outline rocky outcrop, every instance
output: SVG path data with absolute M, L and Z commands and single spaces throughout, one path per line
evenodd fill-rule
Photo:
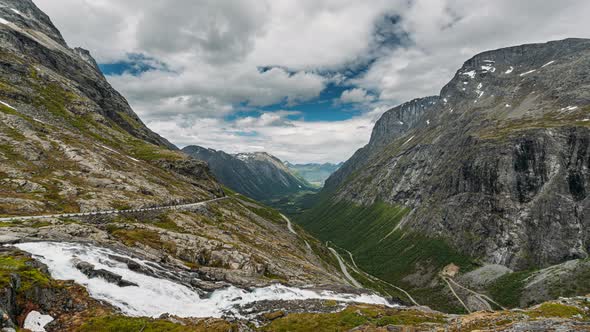
M 73 265 L 81 272 L 89 278 L 100 278 L 110 283 L 116 284 L 117 286 L 122 287 L 138 286 L 137 284 L 124 279 L 121 275 L 116 274 L 110 271 L 103 269 L 95 269 L 95 266 L 87 262 L 76 260 Z
M 590 245 L 587 229 L 590 225 L 588 192 L 590 183 L 590 95 L 585 87 L 590 86 L 590 40 L 569 39 L 563 41 L 521 46 L 482 53 L 467 61 L 450 83 L 442 89 L 439 101 L 420 114 L 410 113 L 414 116 L 411 127 L 401 129 L 391 122 L 399 119 L 389 113 L 376 125 L 371 142 L 328 181 L 337 199 L 368 205 L 381 201 L 409 207 L 413 210 L 402 223 L 406 229 L 444 237 L 465 254 L 516 269 L 550 266 L 570 259 L 587 257 Z M 382 146 L 371 152 L 374 145 Z M 348 184 L 339 188 L 344 180 Z
M 182 149 L 183 152 L 196 159 L 207 162 L 213 173 L 220 182 L 232 189 L 238 192 L 258 200 L 266 201 L 270 199 L 287 195 L 302 191 L 314 189 L 311 185 L 301 178 L 294 175 L 282 161 L 275 157 L 266 153 L 244 153 L 233 155 L 228 154 L 222 151 L 218 151 L 197 146 L 189 146 Z
M 348 160 L 331 176 L 326 181 L 325 190 L 330 191 L 336 189 L 353 173 L 357 170 L 365 166 L 371 158 L 375 157 L 388 144 L 401 137 L 412 128 L 422 117 L 425 112 L 435 107 L 439 101 L 439 96 L 431 96 L 410 101 L 394 108 L 386 112 L 376 123 L 371 136 L 370 142 L 364 147 L 360 149 Z
M 5 51 L 9 50 L 19 57 L 43 65 L 38 67 L 49 71 L 49 75 L 56 74 L 68 80 L 71 85 L 82 95 L 91 101 L 87 106 L 91 112 L 96 112 L 115 123 L 131 134 L 136 137 L 164 147 L 175 149 L 175 147 L 165 139 L 148 129 L 131 109 L 125 98 L 112 88 L 100 71 L 95 61 L 88 51 L 79 48 L 71 49 L 66 43 L 47 15 L 40 11 L 31 0 L 1 0 L 0 16 L 3 20 L 0 25 L 0 47 Z M 20 65 L 10 67 L 6 61 L 1 74 L 10 77 L 24 73 L 29 75 L 29 70 Z M 26 100 L 31 96 L 24 95 L 11 96 L 15 99 Z

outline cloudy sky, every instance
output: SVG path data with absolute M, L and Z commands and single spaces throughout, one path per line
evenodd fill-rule
M 232 0 L 34 0 L 53 20 L 71 46 L 81 46 L 91 51 L 112 84 L 127 97 L 132 106 L 149 127 L 181 147 L 193 144 L 233 152 L 267 151 L 291 162 L 340 162 L 368 141 L 374 121 L 387 109 L 410 99 L 436 94 L 466 60 L 480 51 L 519 44 L 575 37 L 590 37 L 590 1 L 582 0 Z

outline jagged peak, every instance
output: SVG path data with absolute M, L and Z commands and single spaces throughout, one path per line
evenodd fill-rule
M 80 57 L 80 58 L 90 65 L 97 71 L 102 74 L 102 72 L 99 67 L 98 64 L 89 51 L 85 49 L 80 47 L 77 47 L 72 50 Z
M 49 17 L 42 11 L 30 0 L 0 0 L 0 17 L 3 21 L 2 24 L 10 23 L 22 29 L 31 30 L 42 33 L 63 47 L 68 48 L 67 44 L 59 31 L 54 25 Z
M 404 133 L 420 120 L 423 114 L 428 110 L 435 106 L 439 102 L 440 96 L 428 96 L 430 97 L 418 98 L 402 104 L 384 113 L 380 119 L 376 123 L 372 133 L 369 145 L 372 146 L 387 144 L 396 137 Z

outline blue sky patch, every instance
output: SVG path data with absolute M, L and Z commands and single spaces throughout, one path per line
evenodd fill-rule
M 160 61 L 142 54 L 130 53 L 127 60 L 120 61 L 112 63 L 99 64 L 99 67 L 105 76 L 117 76 L 125 74 L 130 74 L 134 76 L 138 76 L 145 72 L 155 70 L 166 70 L 166 65 Z

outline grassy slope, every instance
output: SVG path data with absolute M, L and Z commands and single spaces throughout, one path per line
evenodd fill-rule
M 324 241 L 330 241 L 339 247 L 349 250 L 354 256 L 355 262 L 365 271 L 384 280 L 406 289 L 419 303 L 430 305 L 440 310 L 453 311 L 462 311 L 459 307 L 445 296 L 443 287 L 424 287 L 413 285 L 407 277 L 414 273 L 428 270 L 434 278 L 443 267 L 451 263 L 459 265 L 463 271 L 472 269 L 475 265 L 470 258 L 460 255 L 441 239 L 427 237 L 421 234 L 400 230 L 390 233 L 409 211 L 403 207 L 380 203 L 367 207 L 357 206 L 350 203 L 335 203 L 325 198 L 320 200 L 317 206 L 298 218 L 298 222 L 311 233 Z

